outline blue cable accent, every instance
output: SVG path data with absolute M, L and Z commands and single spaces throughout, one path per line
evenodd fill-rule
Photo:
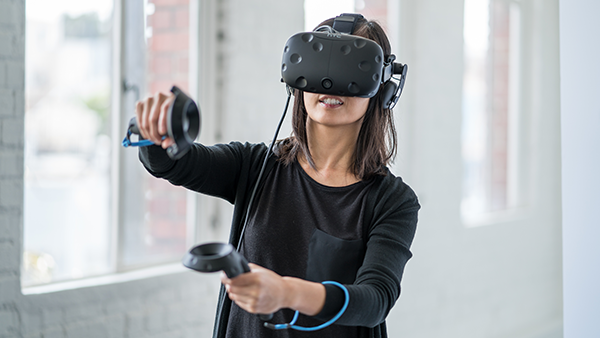
M 334 285 L 342 289 L 344 293 L 345 297 L 345 301 L 341 309 L 333 318 L 326 322 L 320 325 L 312 327 L 304 327 L 296 325 L 295 324 L 299 316 L 299 312 L 295 311 L 294 317 L 290 323 L 284 324 L 278 324 L 264 323 L 265 327 L 267 327 L 276 330 L 289 329 L 289 328 L 300 331 L 316 331 L 324 328 L 331 325 L 340 318 L 347 308 L 349 303 L 349 293 L 346 287 L 339 283 L 334 281 L 326 281 L 321 284 L 328 285 L 326 284 Z
M 154 144 L 152 141 L 148 140 L 143 140 L 136 142 L 131 142 L 130 137 L 133 133 L 129 130 L 128 129 L 126 137 L 123 139 L 122 144 L 123 147 L 134 147 L 136 146 L 141 147 L 150 146 Z M 167 136 L 163 136 L 162 139 L 164 140 Z

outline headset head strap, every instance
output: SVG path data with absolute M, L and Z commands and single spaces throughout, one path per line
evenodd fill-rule
M 351 13 L 344 13 L 334 18 L 333 29 L 341 33 L 352 34 L 354 30 L 356 23 L 360 18 L 364 19 L 363 15 L 359 14 Z

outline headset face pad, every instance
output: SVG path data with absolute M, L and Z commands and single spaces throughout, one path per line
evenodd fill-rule
M 284 49 L 281 68 L 282 80 L 288 85 L 293 88 L 309 92 L 339 96 L 352 96 L 370 98 L 376 95 L 382 83 L 385 68 L 383 50 L 377 43 L 372 40 L 352 35 L 328 32 L 303 32 L 294 35 L 288 39 Z

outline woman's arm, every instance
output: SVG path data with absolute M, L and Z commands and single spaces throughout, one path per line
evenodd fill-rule
M 136 103 L 136 116 L 142 138 L 152 140 L 156 145 L 140 148 L 139 153 L 140 160 L 149 173 L 158 178 L 166 179 L 171 183 L 201 193 L 222 198 L 233 204 L 237 200 L 239 191 L 243 191 L 255 178 L 255 174 L 260 166 L 267 150 L 265 144 L 252 144 L 235 142 L 210 146 L 195 143 L 187 154 L 178 160 L 173 160 L 167 156 L 166 150 L 174 141 L 168 137 L 162 140 L 162 135 L 167 135 L 167 127 L 166 118 L 169 106 L 174 98 L 173 94 L 159 93 L 152 97 L 148 97 Z
M 177 161 L 171 160 L 167 155 L 165 150 L 158 146 L 153 146 L 141 148 L 139 154 L 140 160 L 149 173 L 156 177 L 165 179 L 174 185 L 181 186 L 193 191 L 225 199 L 232 203 L 235 199 L 236 190 L 239 182 L 239 178 L 244 167 L 244 161 L 251 161 L 244 148 L 251 146 L 238 143 L 232 143 L 227 145 L 222 144 L 208 147 L 200 144 L 194 144 L 188 153 Z
M 420 206 L 416 196 L 412 190 L 397 177 L 392 184 L 383 189 L 376 199 L 376 204 L 373 210 L 373 217 L 368 225 L 368 235 L 365 255 L 362 266 L 358 270 L 356 279 L 353 285 L 346 285 L 350 296 L 348 307 L 344 313 L 335 323 L 341 325 L 353 325 L 373 327 L 383 322 L 400 295 L 400 285 L 406 263 L 412 256 L 410 249 L 415 233 Z M 388 175 L 385 180 L 392 180 Z

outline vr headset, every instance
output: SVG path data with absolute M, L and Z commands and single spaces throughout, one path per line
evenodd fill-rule
M 395 55 L 384 56 L 382 49 L 375 41 L 357 36 L 351 35 L 358 20 L 364 18 L 361 14 L 345 14 L 339 16 L 334 19 L 333 27 L 323 25 L 312 32 L 302 32 L 294 35 L 288 39 L 284 48 L 281 69 L 282 79 L 289 87 L 308 92 L 338 96 L 350 96 L 370 98 L 378 93 L 382 85 L 382 101 L 385 108 L 392 109 L 400 96 L 403 88 L 408 68 L 405 64 L 395 63 Z M 393 74 L 399 74 L 400 78 L 394 78 Z

